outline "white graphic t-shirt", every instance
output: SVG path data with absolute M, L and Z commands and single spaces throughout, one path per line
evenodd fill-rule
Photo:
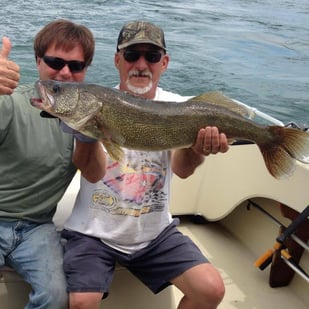
M 75 231 L 98 238 L 106 244 L 120 251 L 131 254 L 145 247 L 154 239 L 173 221 L 168 209 L 171 175 L 171 151 L 153 152 L 147 152 L 124 149 L 124 161 L 118 162 L 114 161 L 107 156 L 107 167 L 105 176 L 98 182 L 94 184 L 81 177 L 81 187 L 71 215 L 64 225 L 66 229 Z M 157 88 L 155 100 L 166 101 L 184 101 L 188 98 Z

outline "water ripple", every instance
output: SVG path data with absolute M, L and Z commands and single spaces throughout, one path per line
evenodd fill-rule
M 10 57 L 21 66 L 22 79 L 21 83 L 33 82 L 37 77 L 32 47 L 33 37 L 42 26 L 54 19 L 65 18 L 84 24 L 92 30 L 96 39 L 96 52 L 93 64 L 89 70 L 87 81 L 112 86 L 118 82 L 118 75 L 113 63 L 113 57 L 115 50 L 116 38 L 121 27 L 127 21 L 141 19 L 152 21 L 162 26 L 165 30 L 168 49 L 171 59 L 168 72 L 162 76 L 161 85 L 168 89 L 187 95 L 193 95 L 210 90 L 220 90 L 233 97 L 287 122 L 292 120 L 301 123 L 308 123 L 309 101 L 308 81 L 309 77 L 309 7 L 308 0 L 219 0 L 213 1 L 195 0 L 188 2 L 177 0 L 168 1 L 108 0 L 59 0 L 55 2 L 44 2 L 40 0 L 14 0 L 1 7 L 0 34 L 9 36 L 13 44 L 13 48 Z

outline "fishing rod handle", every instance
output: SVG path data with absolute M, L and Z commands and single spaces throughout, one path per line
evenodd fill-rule
M 254 264 L 257 267 L 262 270 L 264 270 L 269 265 L 272 263 L 273 255 L 275 251 L 280 249 L 281 248 L 281 244 L 277 242 L 273 245 L 273 249 L 270 249 L 266 251 L 263 255 L 258 258 Z
M 282 244 L 292 233 L 294 233 L 298 226 L 307 220 L 307 219 L 309 215 L 309 204 L 293 222 L 286 228 L 284 230 L 277 238 L 276 240 Z

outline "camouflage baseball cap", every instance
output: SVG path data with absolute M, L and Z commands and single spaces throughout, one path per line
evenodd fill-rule
M 143 21 L 134 21 L 130 22 L 123 26 L 119 34 L 117 45 L 117 50 L 125 48 L 131 45 L 138 44 L 146 43 L 155 45 L 165 50 L 166 50 L 166 47 L 163 30 L 159 27 L 151 23 Z

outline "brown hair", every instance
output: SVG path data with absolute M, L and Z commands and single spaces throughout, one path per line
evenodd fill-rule
M 66 51 L 72 50 L 76 46 L 80 44 L 83 50 L 86 66 L 88 66 L 91 64 L 94 54 L 95 44 L 93 35 L 91 31 L 86 27 L 82 25 L 76 24 L 70 21 L 61 19 L 52 22 L 48 24 L 37 33 L 34 40 L 34 46 L 35 58 L 44 56 L 47 49 L 54 43 L 56 49 L 60 48 Z

